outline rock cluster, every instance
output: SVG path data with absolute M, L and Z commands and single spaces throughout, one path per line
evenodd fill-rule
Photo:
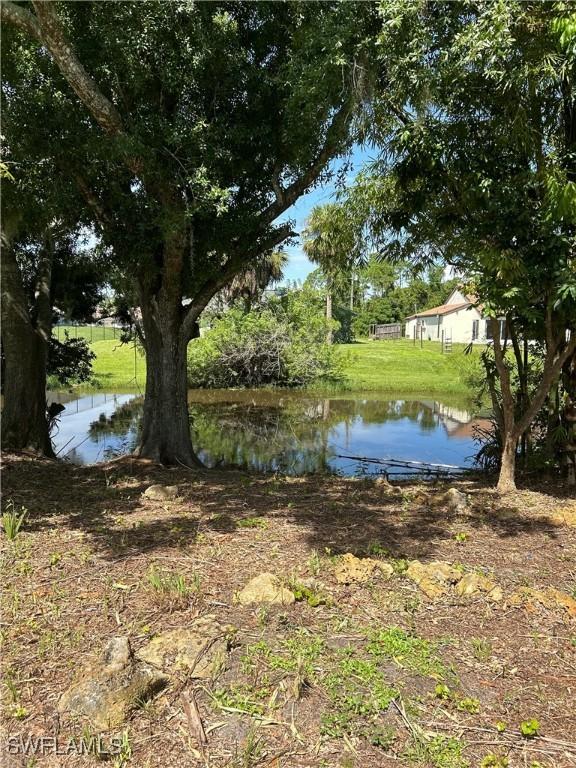
M 350 553 L 345 553 L 339 560 L 334 569 L 334 573 L 337 581 L 343 584 L 349 584 L 353 582 L 358 582 L 362 583 L 367 581 L 374 576 L 376 571 L 385 578 L 389 578 L 393 573 L 393 569 L 391 565 L 371 558 L 359 558 Z
M 97 730 L 107 730 L 121 725 L 133 710 L 150 698 L 168 683 L 168 677 L 161 672 L 135 659 L 127 637 L 115 637 L 107 644 L 101 659 L 83 669 L 76 679 L 60 699 L 58 706 L 59 711 L 88 718 Z
M 565 611 L 571 618 L 576 618 L 576 600 L 566 593 L 553 587 L 549 587 L 541 590 L 527 587 L 523 587 L 509 597 L 507 601 L 507 605 L 514 606 L 524 605 L 529 610 L 533 610 L 535 602 L 549 609 L 555 609 L 559 608 Z
M 435 561 L 425 564 L 422 563 L 418 560 L 414 560 L 409 563 L 405 575 L 417 585 L 425 595 L 431 599 L 435 599 L 447 594 L 451 586 L 458 582 L 462 575 L 460 571 L 444 561 Z
M 425 564 L 417 560 L 409 562 L 405 575 L 415 583 L 427 597 L 433 600 L 453 592 L 462 597 L 485 594 L 489 600 L 496 602 L 503 598 L 502 590 L 489 578 L 482 573 L 474 572 L 463 574 L 461 570 L 444 561 L 435 561 Z
M 279 578 L 272 574 L 265 572 L 251 579 L 237 595 L 237 600 L 242 605 L 248 605 L 258 603 L 267 603 L 284 605 L 288 605 L 295 602 L 295 596 L 293 592 L 284 586 L 282 584 Z
M 223 669 L 228 650 L 228 636 L 230 628 L 221 626 L 211 614 L 195 620 L 191 627 L 170 629 L 157 635 L 146 645 L 137 652 L 137 658 L 141 661 L 165 671 L 175 671 L 184 670 L 193 678 L 211 678 Z
M 159 484 L 155 484 L 148 487 L 143 493 L 143 497 L 151 500 L 160 501 L 165 501 L 177 499 L 179 492 L 179 486 L 175 485 L 171 486 L 167 486 Z

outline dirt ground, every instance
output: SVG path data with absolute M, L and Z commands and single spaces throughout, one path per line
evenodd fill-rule
M 442 499 L 447 486 L 402 485 L 398 491 L 368 479 L 266 477 L 233 471 L 168 470 L 128 459 L 92 467 L 77 467 L 23 457 L 5 457 L 3 471 L 3 510 L 27 510 L 20 533 L 10 542 L 3 533 L 2 673 L 3 766 L 68 766 L 106 764 L 115 766 L 312 767 L 368 768 L 417 765 L 442 767 L 576 766 L 576 499 L 552 481 L 502 500 L 484 482 L 468 480 L 456 484 L 470 503 L 455 512 Z M 227 627 L 228 652 L 211 678 L 198 679 L 181 668 L 152 699 L 141 703 L 123 726 L 103 736 L 111 754 L 57 754 L 55 745 L 94 734 L 89 723 L 57 713 L 61 694 L 113 636 L 128 636 L 135 652 L 162 631 L 186 627 L 208 614 Z M 433 600 L 405 573 L 414 558 L 424 563 L 447 561 L 462 574 L 485 574 L 502 590 L 498 600 L 483 592 L 462 598 L 453 587 Z M 299 598 L 291 605 L 241 604 L 237 595 L 251 578 L 270 571 Z M 392 565 L 391 577 L 376 567 L 368 580 L 343 583 L 335 577 L 345 552 Z M 142 494 L 155 483 L 179 486 L 176 500 L 153 501 Z M 29 736 L 54 738 L 24 755 L 23 741 Z M 195 705 L 208 742 L 200 744 Z M 163 576 L 160 589 L 150 574 Z

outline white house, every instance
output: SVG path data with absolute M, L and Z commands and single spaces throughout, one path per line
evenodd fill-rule
M 406 338 L 422 338 L 426 340 L 450 340 L 455 343 L 485 343 L 491 339 L 491 335 L 488 321 L 482 314 L 481 307 L 474 306 L 475 298 L 462 293 L 459 289 L 455 289 L 448 298 L 445 304 L 419 312 L 406 318 L 405 334 Z M 504 321 L 500 320 L 500 336 L 504 337 Z

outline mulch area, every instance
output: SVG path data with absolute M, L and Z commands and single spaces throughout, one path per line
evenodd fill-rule
M 468 480 L 456 484 L 470 499 L 470 508 L 458 513 L 431 502 L 446 486 L 402 485 L 398 494 L 367 479 L 328 477 L 288 478 L 219 470 L 166 469 L 128 458 L 93 467 L 80 467 L 22 456 L 7 456 L 3 468 L 3 509 L 9 502 L 28 510 L 22 531 L 13 543 L 3 538 L 2 642 L 4 759 L 6 765 L 72 766 L 98 764 L 95 755 L 37 753 L 35 763 L 5 747 L 22 735 L 70 737 L 84 734 L 83 725 L 57 717 L 57 701 L 79 669 L 115 635 L 128 635 L 135 650 L 160 631 L 189 625 L 194 618 L 208 613 L 235 629 L 235 640 L 221 680 L 197 682 L 181 674 L 158 697 L 134 713 L 126 726 L 129 749 L 110 759 L 110 765 L 161 766 L 375 767 L 394 765 L 480 766 L 489 754 L 507 756 L 510 766 L 576 766 L 576 618 L 560 606 L 508 599 L 526 588 L 542 590 L 552 587 L 576 597 L 576 527 L 557 521 L 557 512 L 576 507 L 575 496 L 554 480 L 501 499 L 485 482 Z M 265 702 L 265 717 L 244 713 L 241 707 L 221 707 L 212 695 L 218 689 L 255 683 L 246 671 L 245 650 L 263 638 L 270 647 L 283 647 L 290 638 L 318 637 L 329 647 L 358 643 L 362 632 L 394 626 L 431 642 L 445 666 L 453 669 L 458 697 L 478 700 L 478 712 L 469 712 L 434 692 L 437 680 L 409 672 L 401 657 L 388 660 L 389 683 L 401 686 L 402 699 L 381 716 L 395 734 L 389 745 L 373 745 L 353 731 L 341 739 L 322 733 L 322 714 L 331 709 L 323 681 L 330 670 L 319 667 L 299 695 L 290 695 L 281 681 L 274 700 Z M 503 590 L 504 600 L 494 604 L 482 596 L 460 598 L 450 594 L 432 603 L 399 569 L 394 578 L 347 585 L 336 582 L 333 571 L 339 554 L 379 557 L 392 563 L 443 560 L 488 573 Z M 234 597 L 250 578 L 269 571 L 288 581 L 317 578 L 329 602 L 313 607 L 304 601 L 287 606 L 241 606 Z M 159 598 L 146 579 L 151 567 L 181 575 L 194 588 L 185 599 Z M 191 729 L 182 695 L 196 701 L 209 743 L 201 749 Z M 437 736 L 456 740 L 463 750 L 436 754 L 415 750 L 418 739 L 433 743 Z M 180 486 L 178 500 L 158 502 L 142 496 L 152 483 Z M 528 740 L 519 734 L 521 722 L 538 719 L 538 736 Z M 498 721 L 508 724 L 502 734 L 495 728 Z

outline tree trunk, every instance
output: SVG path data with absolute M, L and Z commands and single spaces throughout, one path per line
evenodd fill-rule
M 191 437 L 191 423 L 188 410 L 187 393 L 187 348 L 188 340 L 183 338 L 181 329 L 173 332 L 167 327 L 150 329 L 150 323 L 145 323 L 146 354 L 147 370 L 141 441 L 138 451 L 138 455 L 166 465 L 203 466 L 194 453 Z
M 516 491 L 515 473 L 516 459 L 516 447 L 517 441 L 514 434 L 507 433 L 504 437 L 504 443 L 501 458 L 501 465 L 497 489 L 499 493 L 504 494 Z
M 332 287 L 328 286 L 326 297 L 326 320 L 328 327 L 327 336 L 326 340 L 328 344 L 333 344 L 333 332 L 331 327 L 332 319 L 332 297 L 331 288 Z
M 54 457 L 46 413 L 46 387 L 47 337 L 32 325 L 18 267 L 12 250 L 4 240 L 2 258 L 2 343 L 5 360 L 5 374 L 3 383 L 4 397 L 2 416 L 2 448 L 7 451 L 30 450 Z
M 566 437 L 563 447 L 564 457 L 566 468 L 567 484 L 570 486 L 576 486 L 576 353 L 573 353 L 564 364 L 562 374 L 562 381 L 564 389 L 564 404 L 562 412 L 562 421 L 565 427 Z

